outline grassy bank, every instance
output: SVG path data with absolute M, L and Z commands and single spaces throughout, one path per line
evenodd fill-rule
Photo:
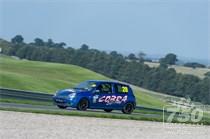
M 56 90 L 73 87 L 77 84 L 83 81 L 92 79 L 99 80 L 110 80 L 110 79 L 102 75 L 81 67 L 73 65 L 54 63 L 34 61 L 16 59 L 8 56 L 0 55 L 0 87 L 10 88 L 23 90 L 43 92 L 53 94 Z M 149 107 L 162 108 L 163 105 L 166 105 L 165 101 L 165 97 L 160 96 L 166 96 L 162 94 L 156 95 L 147 91 L 142 91 L 142 89 L 138 87 L 133 87 L 137 100 L 138 105 L 146 106 Z

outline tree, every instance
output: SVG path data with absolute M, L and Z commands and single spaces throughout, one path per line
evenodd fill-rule
M 111 51 L 110 54 L 111 56 L 115 57 L 119 54 L 115 51 Z
M 140 52 L 139 51 L 138 56 L 140 62 L 144 62 L 144 59 L 146 55 L 144 52 Z
M 205 68 L 206 66 L 202 64 L 194 62 L 189 63 L 191 62 L 187 63 L 184 64 L 185 67 L 198 68 Z
M 21 35 L 16 35 L 15 37 L 11 39 L 11 42 L 15 44 L 19 44 L 23 43 L 24 39 Z
M 53 47 L 58 48 L 64 48 L 65 45 L 66 47 L 66 43 L 62 42 L 61 43 L 57 43 L 53 44 Z
M 47 43 L 45 44 L 49 47 L 53 47 L 54 45 L 54 43 L 52 39 L 48 39 Z
M 37 46 L 44 46 L 45 44 L 43 40 L 39 38 L 35 38 L 34 41 L 36 43 L 33 43 Z
M 160 59 L 160 64 L 163 63 L 161 64 L 175 65 L 175 64 L 177 60 L 178 62 L 177 57 L 175 54 L 171 53 L 168 54 L 163 58 Z
M 162 62 L 161 61 L 159 67 L 162 68 L 167 69 L 168 67 L 168 65 L 166 63 Z
M 58 43 L 59 48 L 60 47 L 62 47 L 66 46 L 66 43 L 62 42 L 60 43 Z
M 137 60 L 136 56 L 134 56 L 136 55 L 132 53 L 128 55 L 128 59 L 131 60 Z
M 210 77 L 210 71 L 208 73 L 207 71 L 204 75 L 207 77 Z
M 88 50 L 89 48 L 89 46 L 85 44 L 83 44 L 80 49 L 83 50 Z

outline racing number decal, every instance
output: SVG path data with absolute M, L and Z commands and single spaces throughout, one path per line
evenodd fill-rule
M 124 93 L 128 93 L 128 87 L 124 86 L 122 86 L 122 92 Z
M 117 96 L 111 95 L 113 96 L 103 96 L 98 99 L 98 102 L 112 103 L 120 103 L 128 101 L 127 100 L 127 96 L 121 97 L 123 96 Z

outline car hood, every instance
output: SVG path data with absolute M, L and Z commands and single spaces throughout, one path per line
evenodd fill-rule
M 76 89 L 63 89 L 65 90 L 61 90 L 57 91 L 56 95 L 61 96 L 67 96 L 72 93 L 78 93 L 76 94 L 81 93 L 88 92 L 86 90 Z

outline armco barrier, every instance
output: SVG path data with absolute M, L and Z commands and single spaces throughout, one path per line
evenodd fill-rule
M 41 93 L 26 91 L 20 90 L 10 89 L 4 88 L 0 88 L 0 97 L 3 98 L 9 98 L 24 99 L 28 100 L 43 101 L 52 101 L 52 95 L 50 94 Z

